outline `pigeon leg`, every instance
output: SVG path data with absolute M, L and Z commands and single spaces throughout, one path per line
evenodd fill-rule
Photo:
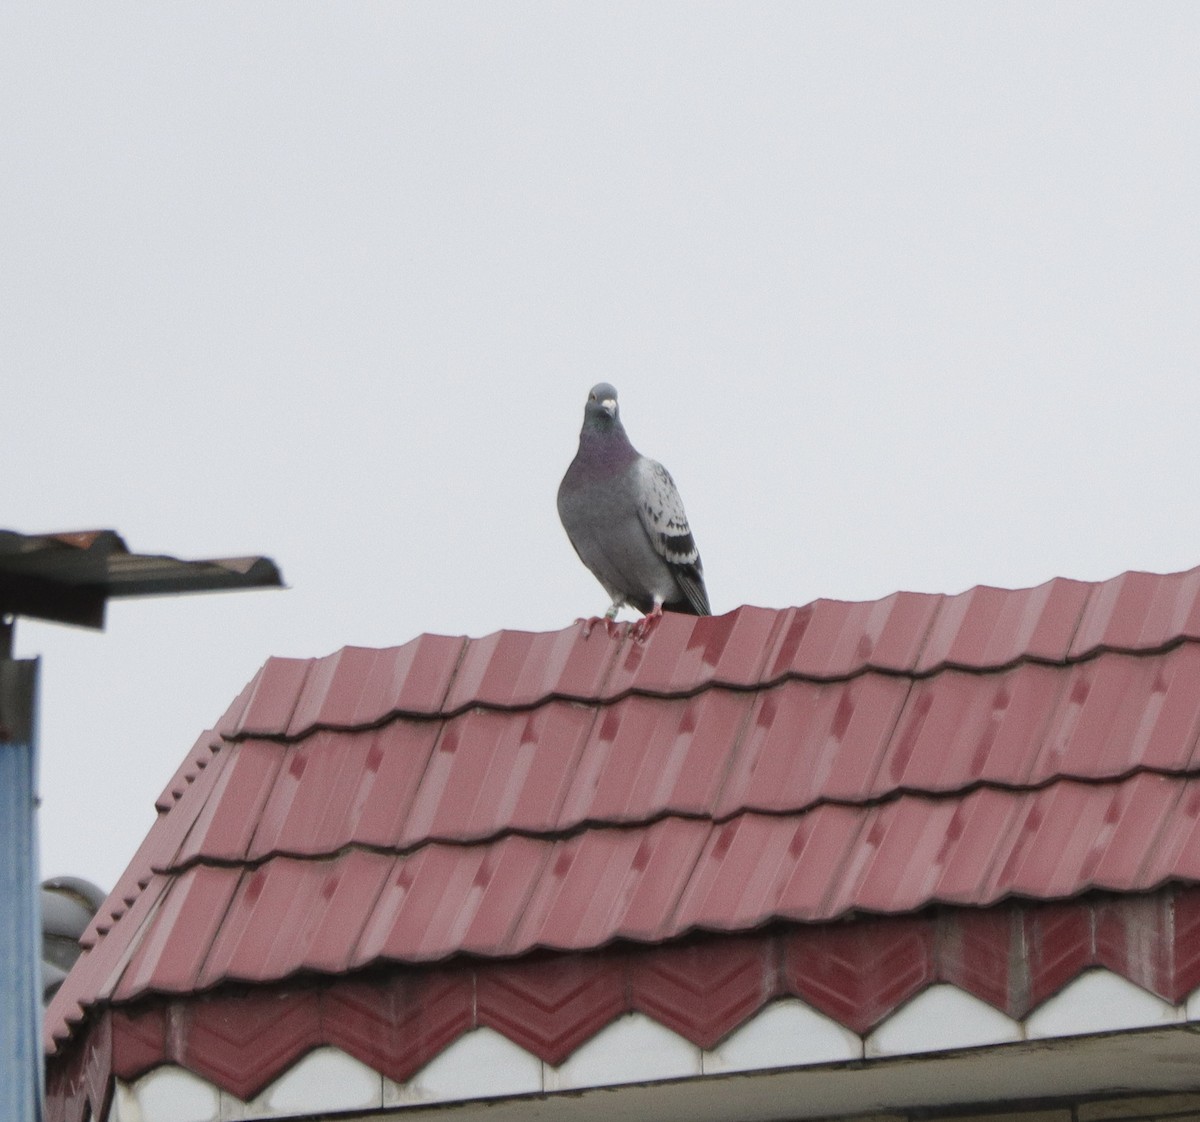
M 582 625 L 582 635 L 585 640 L 589 638 L 592 631 L 597 625 L 602 624 L 606 632 L 610 638 L 616 638 L 620 636 L 622 628 L 622 624 L 608 617 L 593 616 L 586 618 L 577 618 L 574 623 Z
M 603 617 L 595 616 L 584 619 L 575 620 L 583 626 L 583 638 L 587 639 L 596 625 L 602 622 L 609 637 L 614 638 L 620 634 L 621 625 L 616 622 L 615 617 L 621 605 L 619 602 L 614 602 Z
M 622 626 L 616 621 L 616 617 L 619 610 L 625 602 L 623 597 L 619 599 L 614 599 L 604 617 L 605 628 L 607 633 L 610 638 L 618 638 L 622 633 Z
M 662 617 L 663 613 L 662 602 L 656 599 L 652 610 L 634 623 L 631 628 L 631 633 L 635 641 L 640 643 L 645 641 L 655 628 Z

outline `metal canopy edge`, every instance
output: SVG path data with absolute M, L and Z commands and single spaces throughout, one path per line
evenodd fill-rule
M 281 573 L 271 558 L 256 556 L 188 561 L 169 556 L 132 553 L 120 535 L 110 530 L 31 535 L 0 529 L 0 615 L 21 616 L 100 629 L 104 626 L 106 604 L 109 599 L 283 586 Z

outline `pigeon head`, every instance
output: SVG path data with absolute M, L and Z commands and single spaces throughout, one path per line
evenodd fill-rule
M 599 383 L 590 390 L 585 408 L 585 426 L 607 429 L 620 424 L 616 388 L 607 383 Z

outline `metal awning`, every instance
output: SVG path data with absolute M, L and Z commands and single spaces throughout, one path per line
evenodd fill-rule
M 182 560 L 171 556 L 132 553 L 118 532 L 105 530 L 30 535 L 0 529 L 0 616 L 21 616 L 100 629 L 104 626 L 105 606 L 108 599 L 283 586 L 280 571 L 270 558 L 256 556 L 205 560 Z

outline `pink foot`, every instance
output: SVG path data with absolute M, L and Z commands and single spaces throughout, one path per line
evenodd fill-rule
M 645 641 L 653 631 L 662 617 L 663 613 L 661 605 L 655 605 L 652 611 L 635 622 L 631 627 L 631 634 L 636 642 L 641 643 Z
M 622 625 L 615 620 L 608 617 L 593 616 L 593 617 L 576 619 L 575 623 L 582 625 L 582 635 L 585 640 L 589 638 L 594 627 L 599 624 L 603 625 L 607 634 L 611 639 L 619 636 Z

